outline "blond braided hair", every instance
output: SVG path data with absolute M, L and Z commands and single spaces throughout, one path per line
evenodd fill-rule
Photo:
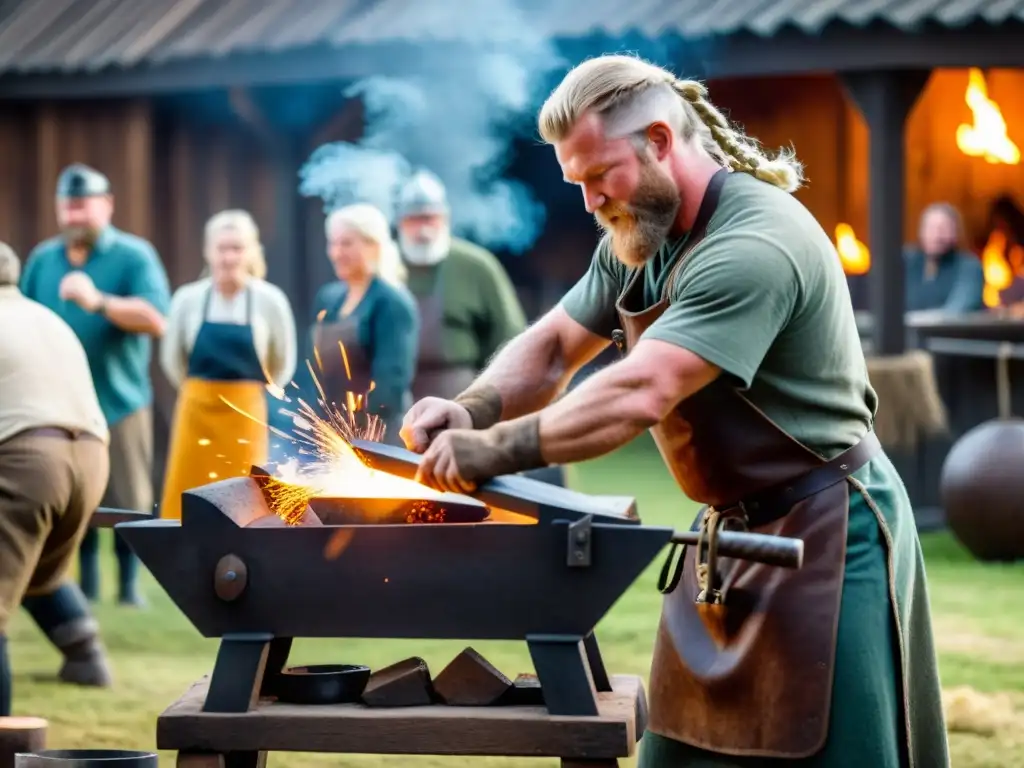
M 734 171 L 746 173 L 789 192 L 797 190 L 804 180 L 802 167 L 791 148 L 780 149 L 773 157 L 764 151 L 757 140 L 744 134 L 738 127 L 732 126 L 723 114 L 708 99 L 706 86 L 698 81 L 680 79 L 667 70 L 637 57 L 624 55 L 606 55 L 584 62 L 570 71 L 548 98 L 541 110 L 538 125 L 542 138 L 550 144 L 564 139 L 584 113 L 593 111 L 600 115 L 609 135 L 626 135 L 643 130 L 653 122 L 661 120 L 671 125 L 685 140 L 698 139 L 702 148 L 718 162 Z

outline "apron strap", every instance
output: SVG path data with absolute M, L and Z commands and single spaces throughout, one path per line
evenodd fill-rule
M 204 299 L 201 319 L 203 323 L 207 320 L 212 299 L 212 294 L 214 289 L 212 283 L 211 284 Z
M 251 326 L 253 317 L 253 306 L 251 286 L 247 285 L 245 289 L 245 296 L 246 308 L 245 312 L 246 320 L 246 325 Z M 214 289 L 211 284 L 204 300 L 202 315 L 203 322 L 207 321 L 213 293 Z

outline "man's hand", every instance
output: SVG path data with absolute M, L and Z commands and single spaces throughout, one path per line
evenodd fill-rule
M 73 271 L 66 275 L 62 280 L 59 286 L 59 295 L 62 300 L 72 301 L 86 311 L 92 313 L 97 311 L 103 303 L 103 295 L 95 286 L 90 277 L 82 271 Z
M 498 476 L 541 467 L 546 465 L 540 452 L 539 419 L 536 415 L 499 424 L 485 430 L 447 429 L 433 440 L 422 459 L 415 480 L 438 490 L 458 493 L 472 493 L 480 483 Z
M 447 430 L 471 430 L 473 426 L 472 419 L 468 410 L 462 406 L 452 401 L 434 397 L 427 397 L 414 404 L 404 417 L 403 424 L 399 434 L 409 450 L 419 453 L 426 451 L 435 440 L 438 434 Z

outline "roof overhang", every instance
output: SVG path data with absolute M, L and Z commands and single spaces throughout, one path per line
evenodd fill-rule
M 986 68 L 1024 66 L 1024 24 L 1013 22 L 996 26 L 978 23 L 954 29 L 931 23 L 911 32 L 880 23 L 865 26 L 831 25 L 815 36 L 789 27 L 768 38 L 746 32 L 731 36 L 698 40 L 673 40 L 664 45 L 672 64 L 690 76 L 706 78 L 735 78 L 885 69 Z M 408 62 L 415 57 L 417 72 L 434 71 L 440 76 L 460 58 L 451 56 L 452 46 L 415 46 L 405 42 L 339 47 L 320 45 L 284 51 L 237 53 L 221 57 L 207 56 L 127 67 L 113 66 L 97 71 L 58 72 L 0 75 L 0 99 L 88 99 L 186 92 L 214 88 L 300 84 L 356 79 L 374 75 L 406 75 Z M 594 36 L 558 41 L 567 58 L 576 59 L 623 48 L 622 39 Z

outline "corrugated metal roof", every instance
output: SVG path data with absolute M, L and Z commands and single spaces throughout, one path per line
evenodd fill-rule
M 790 26 L 813 36 L 830 24 L 864 25 L 878 21 L 909 32 L 927 22 L 954 27 L 980 21 L 994 25 L 1013 20 L 1024 22 L 1024 0 L 629 0 L 475 0 L 462 6 L 452 0 L 0 0 L 0 72 L 95 71 L 111 66 L 130 67 L 134 65 L 245 52 L 276 51 L 319 45 L 339 46 L 396 42 L 424 43 L 471 42 L 495 45 L 538 36 L 572 38 L 595 34 L 612 36 L 678 34 L 689 39 L 745 32 L 768 37 Z

